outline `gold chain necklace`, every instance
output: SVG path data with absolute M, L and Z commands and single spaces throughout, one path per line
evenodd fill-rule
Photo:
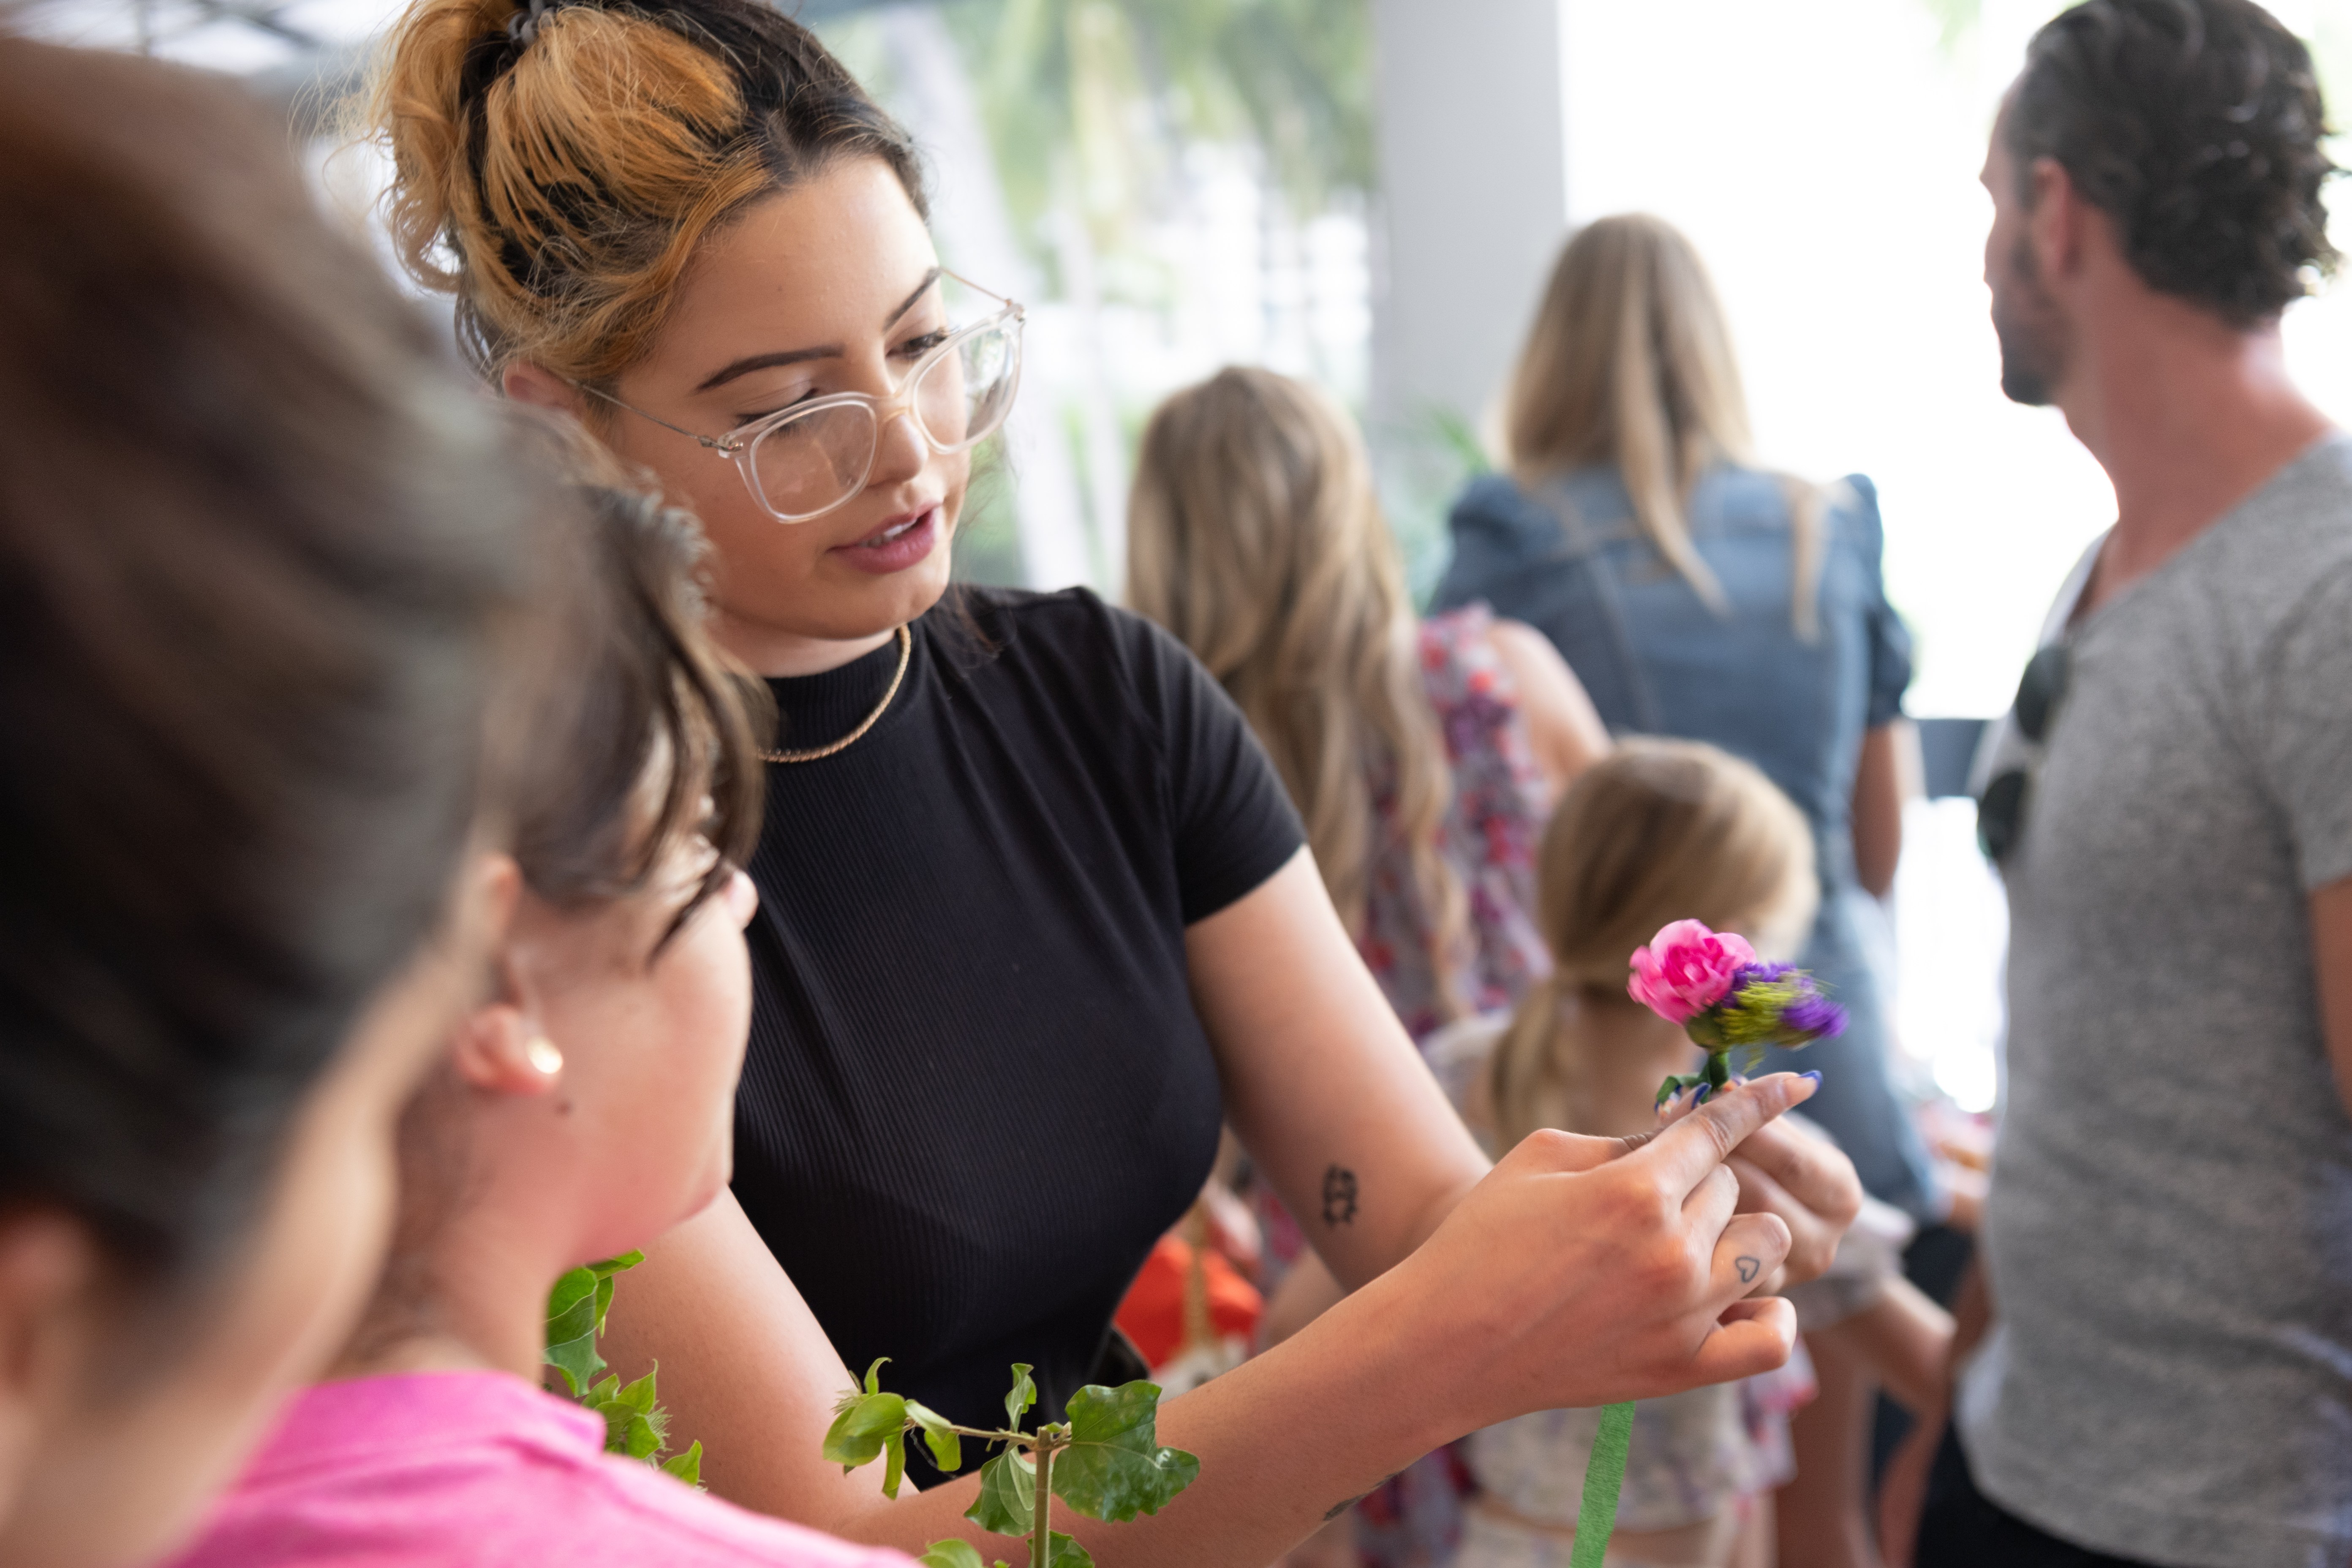
M 911 635 L 908 626 L 903 625 L 897 629 L 899 655 L 896 670 L 887 688 L 876 707 L 857 726 L 843 737 L 824 746 L 799 751 L 763 751 L 760 753 L 765 762 L 776 763 L 795 763 L 823 759 L 838 753 L 864 736 L 878 721 L 894 699 L 908 670 L 911 655 Z

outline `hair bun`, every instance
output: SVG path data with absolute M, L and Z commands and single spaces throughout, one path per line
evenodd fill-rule
M 764 0 L 660 0 L 613 8 L 582 0 L 415 0 L 394 26 L 369 100 L 369 129 L 394 164 L 385 216 L 402 266 L 425 287 L 456 295 L 458 342 L 486 378 L 525 360 L 577 383 L 604 384 L 646 353 L 671 296 L 700 241 L 749 204 L 850 156 L 880 157 L 922 211 L 919 169 L 912 143 L 814 37 Z
M 541 18 L 550 11 L 563 4 L 565 0 L 529 0 L 528 7 L 518 11 L 507 20 L 505 35 L 520 47 L 528 47 L 535 37 Z

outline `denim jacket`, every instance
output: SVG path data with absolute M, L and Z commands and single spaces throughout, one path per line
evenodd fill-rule
M 1530 495 L 1506 477 L 1476 479 L 1453 510 L 1454 557 L 1435 595 L 1438 609 L 1483 599 L 1498 614 L 1544 630 L 1575 670 L 1611 731 L 1703 739 L 1753 761 L 1800 805 L 1815 833 L 1825 889 L 1853 881 L 1850 805 L 1863 731 L 1897 718 L 1911 672 L 1909 635 L 1885 600 L 1881 574 L 1882 530 L 1874 485 L 1857 474 L 1832 490 L 1817 603 L 1820 635 L 1810 643 L 1798 637 L 1791 613 L 1793 557 L 1790 510 L 1781 482 L 1769 474 L 1721 465 L 1703 475 L 1687 507 L 1692 539 L 1731 604 L 1719 616 L 1643 534 L 1614 467 L 1583 468 Z
M 1452 510 L 1453 558 L 1436 591 L 1433 610 L 1477 601 L 1544 632 L 1572 667 L 1612 732 L 1666 735 L 1708 742 L 1755 763 L 1802 811 L 1813 831 L 1823 897 L 1803 962 L 1836 987 L 1852 1017 L 1846 1037 L 1779 1066 L 1838 1068 L 1808 1110 L 1840 1139 L 1874 1194 L 1925 1220 L 1936 1217 L 1927 1159 L 1886 1079 L 1885 1012 L 1860 935 L 1850 810 L 1864 732 L 1896 719 L 1911 674 L 1911 637 L 1887 602 L 1882 578 L 1883 531 L 1874 484 L 1855 474 L 1832 489 L 1825 511 L 1814 638 L 1801 637 L 1792 619 L 1793 535 L 1790 499 L 1777 477 L 1725 464 L 1703 474 L 1686 507 L 1692 541 L 1728 599 L 1727 612 L 1714 611 L 1643 533 L 1614 465 L 1582 468 L 1529 491 L 1503 475 L 1475 479 Z

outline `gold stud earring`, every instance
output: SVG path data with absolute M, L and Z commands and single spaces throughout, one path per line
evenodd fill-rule
M 543 1034 L 530 1039 L 525 1048 L 526 1057 L 532 1068 L 542 1076 L 551 1078 L 561 1071 L 564 1064 L 564 1058 L 560 1049 Z

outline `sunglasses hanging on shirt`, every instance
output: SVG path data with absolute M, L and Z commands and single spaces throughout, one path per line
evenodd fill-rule
M 2041 647 L 2029 662 L 2020 682 L 2011 710 L 2012 720 L 2021 737 L 2035 749 L 2037 762 L 2055 711 L 2066 691 L 2069 670 L 2068 646 L 2062 641 Z M 1978 834 L 1980 848 L 1997 865 L 2004 865 L 2021 837 L 2034 767 L 2032 763 L 2004 770 L 1989 783 L 1979 803 Z

